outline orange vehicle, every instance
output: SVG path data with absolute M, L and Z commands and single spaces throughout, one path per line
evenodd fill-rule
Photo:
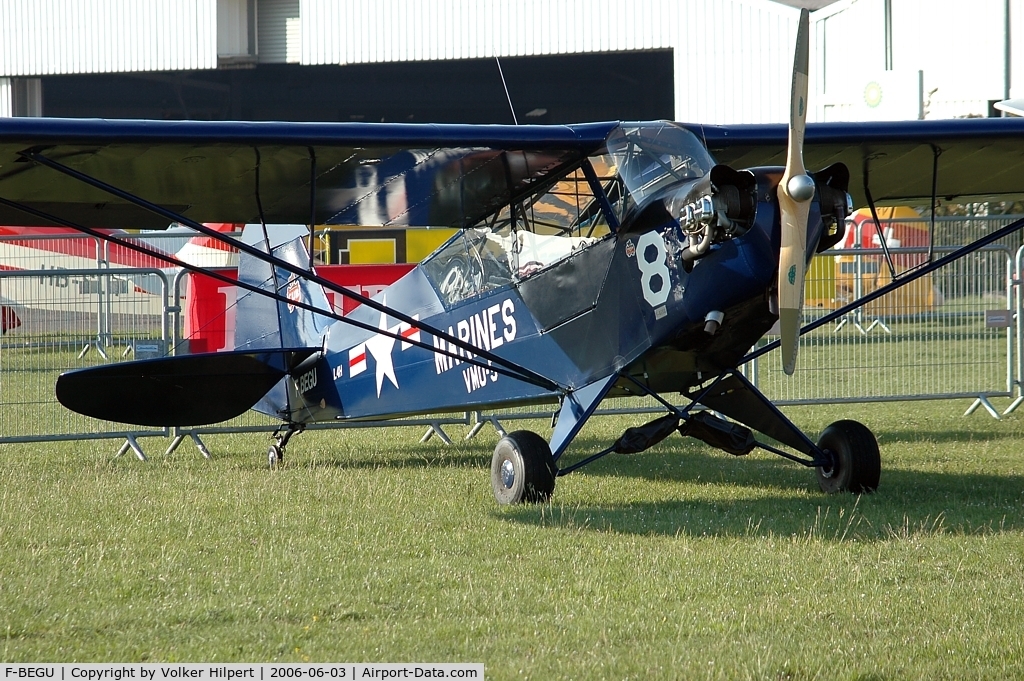
M 877 253 L 881 246 L 878 233 L 868 209 L 861 209 L 851 214 L 845 237 L 835 248 L 850 252 L 835 256 L 834 275 L 834 307 L 844 305 L 891 282 L 892 277 L 884 255 Z M 941 294 L 936 291 L 931 275 L 927 275 L 890 294 L 868 304 L 863 309 L 864 315 L 872 317 L 888 317 L 919 314 L 932 311 L 941 303 Z M 925 249 L 928 245 L 928 226 L 914 209 L 903 206 L 889 206 L 876 209 L 888 249 Z M 920 265 L 926 261 L 928 255 L 923 251 L 912 253 L 892 253 L 892 261 L 897 275 Z M 872 249 L 872 254 L 856 255 L 856 248 Z

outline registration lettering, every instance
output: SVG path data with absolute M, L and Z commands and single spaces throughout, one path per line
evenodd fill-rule
M 296 389 L 299 393 L 305 393 L 317 386 L 317 373 L 316 368 L 314 368 L 295 379 L 294 382 Z

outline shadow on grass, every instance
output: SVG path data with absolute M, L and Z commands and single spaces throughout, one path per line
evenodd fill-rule
M 636 455 L 611 454 L 582 469 L 593 475 L 625 475 L 649 479 L 691 482 L 712 480 L 742 485 L 804 488 L 814 474 L 813 470 L 759 449 L 746 456 L 733 456 L 692 439 L 673 436 L 651 449 Z M 986 442 L 1022 439 L 1023 435 L 1001 432 L 953 431 L 949 433 L 910 431 L 884 431 L 878 434 L 882 451 L 882 477 L 894 472 L 890 456 L 899 452 L 898 444 L 909 443 L 916 445 L 958 443 L 979 445 Z M 578 438 L 571 449 L 558 463 L 564 468 L 607 446 L 606 442 L 598 438 Z M 997 471 L 993 479 L 1006 479 Z
M 882 446 L 900 443 L 926 443 L 930 442 L 935 444 L 998 441 L 1024 438 L 1024 433 L 978 429 L 951 429 L 944 431 L 900 430 L 884 430 L 876 433 L 876 437 Z
M 562 502 L 557 488 L 552 504 L 494 510 L 498 520 L 547 527 L 619 532 L 640 535 L 749 537 L 800 536 L 829 540 L 852 539 L 875 541 L 939 533 L 987 534 L 1024 531 L 1024 517 L 1018 512 L 1024 497 L 1024 476 L 999 473 L 920 471 L 884 464 L 879 492 L 859 498 L 848 494 L 828 496 L 818 491 L 814 471 L 767 453 L 735 458 L 693 440 L 673 437 L 647 452 L 628 456 L 611 454 L 572 476 L 589 476 L 602 483 L 575 490 L 594 500 L 594 494 L 604 495 L 604 500 L 572 504 Z M 309 469 L 328 467 L 340 470 L 478 469 L 481 486 L 486 486 L 494 438 L 444 446 L 437 443 L 391 443 L 372 452 L 352 450 L 313 452 L 291 463 Z M 879 432 L 884 458 L 896 442 L 935 443 L 1008 440 L 1018 436 L 1011 433 L 952 427 L 949 432 L 893 430 Z M 618 478 L 635 491 L 633 480 L 676 483 L 678 488 L 652 485 L 648 500 L 626 503 L 607 482 Z M 604 435 L 584 435 L 576 440 L 562 467 L 606 446 L 610 440 Z
M 1002 493 L 993 503 L 979 503 L 979 499 L 988 496 L 987 486 L 1005 487 L 1006 480 L 994 480 L 995 476 L 967 476 L 956 485 L 970 490 L 944 497 L 941 501 L 882 491 L 872 495 L 801 495 L 769 494 L 751 498 L 724 498 L 707 490 L 690 489 L 678 499 L 592 505 L 561 505 L 556 501 L 545 505 L 523 506 L 495 512 L 494 516 L 505 521 L 562 529 L 602 531 L 648 536 L 771 537 L 800 537 L 830 541 L 860 541 L 911 540 L 917 537 L 947 534 L 964 535 L 982 535 L 1024 531 L 1024 521 L 1015 509 L 1020 499 L 1019 492 L 1014 500 Z M 914 476 L 900 474 L 882 482 L 890 489 L 912 484 L 924 489 L 950 488 L 950 482 L 937 475 Z M 1021 490 L 1024 480 L 1016 475 L 1011 483 Z
M 733 457 L 700 444 L 676 441 L 636 456 L 610 455 L 585 469 L 587 475 L 600 478 L 637 479 L 680 483 L 672 498 L 628 503 L 605 503 L 569 506 L 559 503 L 557 487 L 553 503 L 497 511 L 495 515 L 504 520 L 541 526 L 641 534 L 737 537 L 803 536 L 830 540 L 851 539 L 875 541 L 944 533 L 981 534 L 1024 531 L 1024 518 L 1018 511 L 1024 498 L 1024 476 L 1004 473 L 960 473 L 886 468 L 885 460 L 878 492 L 860 497 L 851 494 L 825 495 L 819 491 L 813 470 L 770 456 Z M 581 440 L 580 446 L 596 444 Z M 917 434 L 929 442 L 928 434 Z
M 462 443 L 447 447 L 418 444 L 403 444 L 391 446 L 387 453 L 371 454 L 303 454 L 301 460 L 293 460 L 292 464 L 308 469 L 331 468 L 342 470 L 385 470 L 431 468 L 474 468 L 487 469 L 490 464 L 492 446 L 488 445 L 477 445 L 469 446 Z

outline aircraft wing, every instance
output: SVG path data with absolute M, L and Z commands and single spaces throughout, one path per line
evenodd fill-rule
M 804 153 L 806 166 L 812 171 L 822 169 L 836 162 L 845 162 L 851 173 L 850 191 L 857 206 L 867 205 L 866 184 L 873 199 L 881 205 L 920 201 L 931 202 L 933 175 L 939 201 L 1012 200 L 1024 197 L 1024 118 L 977 118 L 917 121 L 808 124 L 806 131 Z M 784 164 L 787 135 L 786 125 L 738 125 L 718 126 L 684 125 L 703 140 L 717 161 L 738 168 Z M 937 155 L 937 173 L 932 173 Z
M 315 223 L 467 227 L 537 184 L 552 181 L 602 146 L 616 123 L 598 123 L 570 126 L 481 126 L 418 124 L 313 123 L 0 118 L 0 198 L 88 227 L 165 229 L 168 220 L 57 170 L 29 160 L 34 153 L 198 222 L 256 222 L 309 224 L 315 183 Z M 7 205 L 0 205 L 0 224 L 38 225 L 53 224 Z

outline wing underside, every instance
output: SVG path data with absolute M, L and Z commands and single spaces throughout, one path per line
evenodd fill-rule
M 1024 118 L 991 118 L 892 122 L 808 124 L 806 132 L 804 150 L 806 166 L 814 171 L 838 162 L 846 163 L 852 178 L 850 192 L 857 206 L 867 205 L 868 192 L 877 203 L 893 204 L 932 200 L 934 179 L 936 198 L 941 201 L 1014 200 L 1024 196 Z M 690 129 L 702 139 L 719 162 L 738 168 L 785 164 L 786 125 L 751 125 L 711 126 L 689 125 Z
M 37 154 L 198 222 L 251 222 L 466 227 L 561 175 L 601 149 L 617 122 L 568 126 L 504 126 L 100 120 L 96 119 L 0 119 L 0 198 L 83 226 L 111 228 L 165 228 L 167 219 L 30 159 Z M 932 199 L 947 200 L 1015 199 L 1024 196 L 1024 118 L 809 124 L 805 140 L 806 165 L 815 170 L 841 161 L 850 167 L 855 204 L 866 205 L 868 192 L 876 202 L 889 204 Z M 786 125 L 688 126 L 721 162 L 739 168 L 785 163 Z M 0 204 L 0 224 L 46 225 L 52 222 Z
M 165 228 L 167 220 L 80 180 L 33 161 L 40 156 L 199 222 L 248 222 L 342 224 L 466 227 L 577 164 L 601 146 L 614 123 L 573 126 L 497 126 L 270 123 L 40 119 L 0 119 L 0 198 L 85 226 L 111 228 Z M 36 225 L 48 222 L 8 206 L 0 206 L 0 224 Z

